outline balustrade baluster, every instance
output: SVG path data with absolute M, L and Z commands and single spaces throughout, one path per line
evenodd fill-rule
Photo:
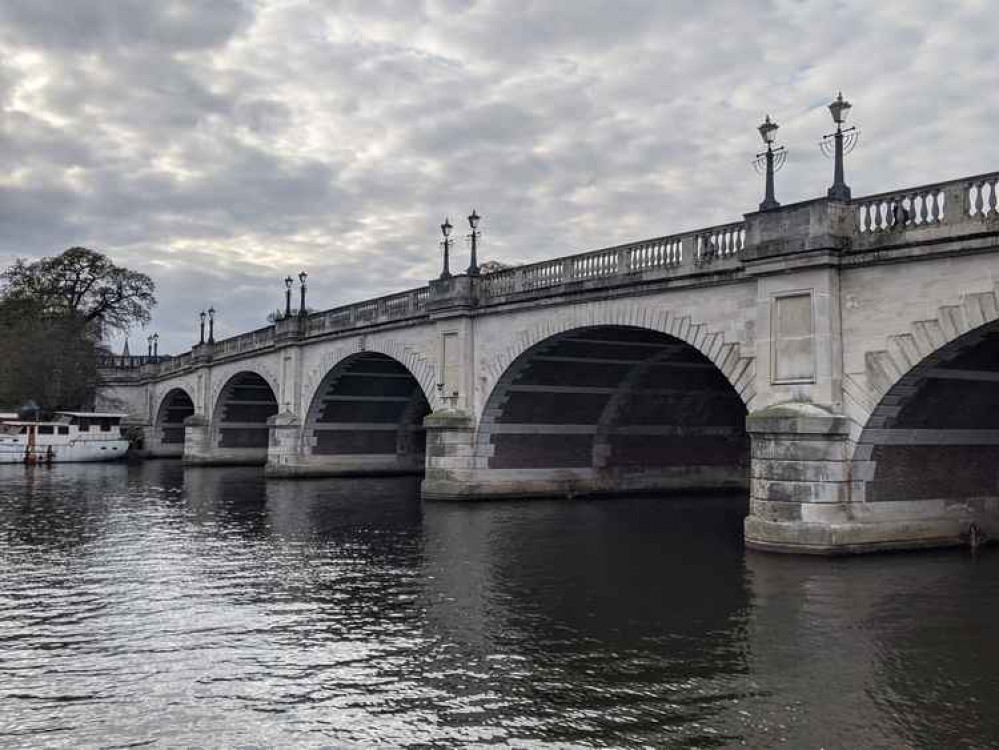
M 997 180 L 993 178 L 988 180 L 987 183 L 989 190 L 986 212 L 989 217 L 994 217 L 999 207 L 999 201 L 997 201 L 996 188 L 997 190 Z

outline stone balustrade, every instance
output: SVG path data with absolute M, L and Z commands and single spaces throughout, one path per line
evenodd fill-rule
M 999 212 L 999 173 L 993 173 L 857 198 L 853 201 L 858 239 L 862 241 L 878 234 L 937 225 L 952 225 L 995 218 Z
M 480 301 L 581 282 L 606 281 L 611 284 L 628 283 L 634 274 L 670 276 L 703 271 L 703 265 L 719 259 L 736 258 L 745 245 L 745 222 L 737 222 L 675 235 L 671 235 L 506 269 L 481 277 L 476 284 Z
M 429 286 L 340 307 L 312 314 L 308 319 L 305 333 L 307 337 L 319 336 L 387 322 L 393 322 L 426 314 L 429 291 Z

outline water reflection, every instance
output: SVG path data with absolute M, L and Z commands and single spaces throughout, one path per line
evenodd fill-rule
M 829 560 L 745 553 L 740 541 L 743 498 L 637 499 L 422 505 L 415 479 L 267 482 L 259 469 L 184 468 L 176 461 L 131 465 L 0 467 L 0 738 L 0 746 L 103 747 L 142 743 L 155 747 L 371 746 L 456 747 L 495 743 L 531 747 L 751 747 L 900 748 L 987 747 L 999 729 L 990 707 L 998 698 L 999 649 L 990 625 L 999 613 L 999 554 L 944 553 Z
M 424 517 L 428 619 L 439 642 L 460 645 L 453 672 L 440 671 L 438 678 L 459 678 L 465 688 L 444 705 L 441 717 L 450 723 L 521 727 L 510 737 L 599 745 L 606 742 L 664 744 L 672 739 L 682 746 L 724 746 L 736 738 L 714 717 L 748 688 L 744 684 L 748 594 L 741 574 L 741 544 L 733 533 L 741 517 L 741 501 L 699 499 L 666 505 L 645 499 L 608 502 L 527 502 L 469 506 L 438 504 L 427 506 Z

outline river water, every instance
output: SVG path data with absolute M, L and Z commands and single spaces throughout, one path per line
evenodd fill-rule
M 990 748 L 999 746 L 999 550 L 931 552 L 833 560 L 768 555 L 744 550 L 740 539 L 744 497 L 643 498 L 422 505 L 415 479 L 266 481 L 259 469 L 196 469 L 165 462 L 0 469 L 0 748 L 660 747 L 915 748 Z

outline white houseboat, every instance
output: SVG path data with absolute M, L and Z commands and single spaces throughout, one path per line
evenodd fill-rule
M 107 461 L 124 458 L 130 445 L 122 435 L 120 424 L 125 414 L 80 412 L 56 412 L 54 420 L 46 422 L 25 421 L 16 419 L 0 421 L 0 463 L 35 463 Z

